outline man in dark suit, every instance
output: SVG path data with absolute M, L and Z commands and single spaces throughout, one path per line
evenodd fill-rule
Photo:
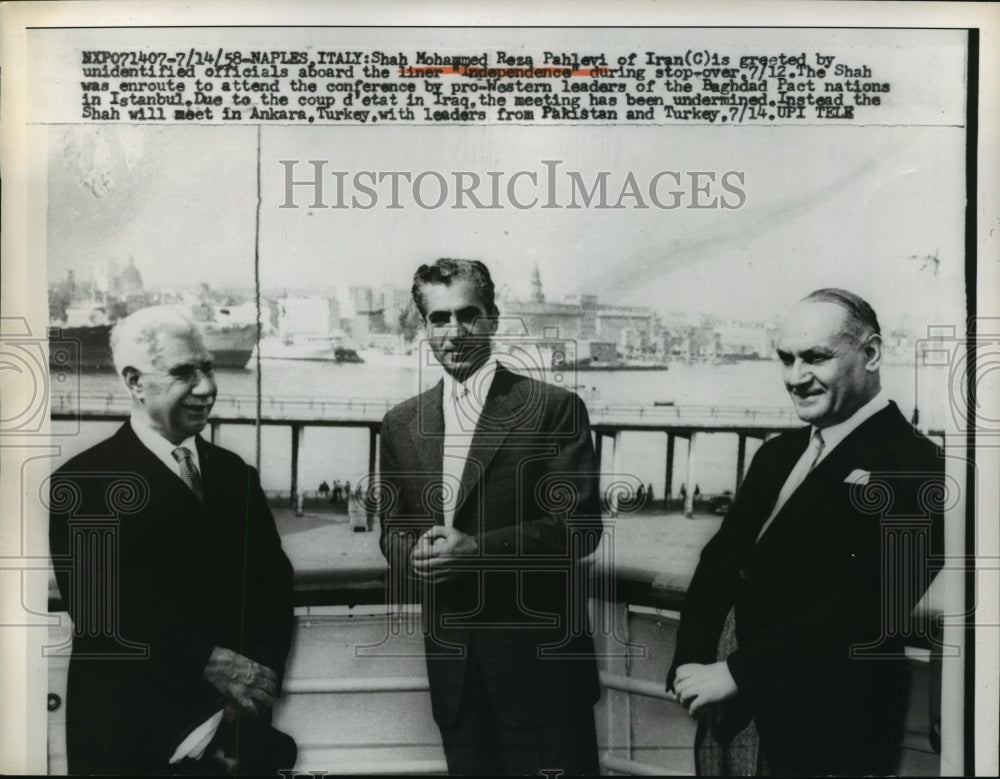
M 431 389 L 388 412 L 381 429 L 380 473 L 386 502 L 381 509 L 381 547 L 388 561 L 397 597 L 422 600 L 428 673 L 434 716 L 440 729 L 451 774 L 536 774 L 545 770 L 587 775 L 599 772 L 592 705 L 600 695 L 592 642 L 587 630 L 585 594 L 578 560 L 595 549 L 601 532 L 596 465 L 586 408 L 575 394 L 509 371 L 490 353 L 499 314 L 488 269 L 478 261 L 441 259 L 416 271 L 412 295 L 427 327 L 430 346 L 446 376 Z
M 199 437 L 217 395 L 211 360 L 196 325 L 168 306 L 141 310 L 120 322 L 111 335 L 115 366 L 132 397 L 131 418 L 111 437 L 70 460 L 51 477 L 50 548 L 59 589 L 74 626 L 67 695 L 67 748 L 70 773 L 275 773 L 280 768 L 291 768 L 297 754 L 293 739 L 270 727 L 271 709 L 278 695 L 292 630 L 292 568 L 284 554 L 256 472 L 235 455 Z
M 942 548 L 943 465 L 934 444 L 917 433 L 880 389 L 881 336 L 876 313 L 857 295 L 837 288 L 813 292 L 796 305 L 785 323 L 778 347 L 785 383 L 799 417 L 810 426 L 765 442 L 754 458 L 736 501 L 716 536 L 705 547 L 684 603 L 667 689 L 699 719 L 695 760 L 702 775 L 808 775 L 892 773 L 900 742 L 909 686 L 903 643 L 922 632 L 910 613 L 930 580 Z

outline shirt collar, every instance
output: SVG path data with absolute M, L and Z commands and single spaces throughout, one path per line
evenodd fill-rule
M 881 390 L 872 399 L 859 409 L 848 419 L 834 425 L 820 429 L 823 441 L 823 451 L 820 459 L 846 438 L 852 432 L 877 413 L 889 406 L 889 400 Z M 814 426 L 813 431 L 817 430 Z
M 133 414 L 130 419 L 131 426 L 141 443 L 162 461 L 176 471 L 177 465 L 172 453 L 178 446 L 185 447 L 191 452 L 194 465 L 200 472 L 200 463 L 196 441 L 197 436 L 191 436 L 176 445 L 167 440 L 150 426 L 148 422 L 138 415 Z
M 450 373 L 445 373 L 444 380 L 444 393 L 446 399 L 453 399 L 459 397 L 467 388 L 469 398 L 479 406 L 484 405 L 498 367 L 498 363 L 495 356 L 491 355 L 482 365 L 463 382 L 458 381 Z

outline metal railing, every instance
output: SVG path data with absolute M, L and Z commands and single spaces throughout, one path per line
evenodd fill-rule
M 686 581 L 673 573 L 598 563 L 591 568 L 591 609 L 599 653 L 614 645 L 619 650 L 636 638 L 631 632 L 630 618 L 675 621 L 686 594 Z M 669 701 L 661 674 L 655 679 L 633 677 L 634 664 L 604 661 L 599 674 L 602 696 L 597 712 L 602 773 L 613 772 L 636 776 L 655 775 L 688 775 L 690 771 L 634 758 L 658 752 L 648 747 L 653 735 L 669 728 L 668 722 L 636 719 L 630 712 L 628 727 L 623 729 L 617 719 L 619 706 L 624 705 L 631 713 L 630 696 L 656 701 Z M 364 604 L 386 605 L 386 619 L 405 619 L 409 632 L 419 632 L 419 606 L 393 607 L 387 604 L 384 587 L 385 567 L 333 572 L 315 571 L 296 577 L 299 604 L 354 607 Z M 413 693 L 429 693 L 428 681 L 425 675 L 287 679 L 283 691 L 287 696 Z M 447 770 L 443 762 L 431 760 L 387 761 L 376 759 L 352 766 L 355 773 L 435 773 Z M 931 753 L 926 736 L 907 732 L 901 747 Z M 644 651 L 635 657 L 670 658 L 671 648 L 660 646 L 648 654 Z M 310 749 L 320 752 L 335 745 L 309 744 Z M 671 744 L 658 748 L 670 752 L 677 748 Z M 684 756 L 693 751 L 685 746 Z M 393 608 L 401 609 L 393 618 Z
M 592 623 L 602 666 L 599 675 L 603 695 L 596 709 L 602 771 L 637 775 L 685 775 L 692 755 L 693 733 L 687 714 L 667 702 L 663 679 L 672 649 L 665 642 L 673 629 L 652 633 L 656 646 L 650 647 L 650 624 L 675 623 L 686 592 L 686 579 L 674 572 L 596 563 L 590 573 Z M 383 737 L 396 731 L 368 732 L 363 744 L 345 740 L 331 729 L 332 740 L 298 738 L 297 726 L 310 726 L 308 720 L 317 705 L 343 714 L 363 696 L 419 696 L 387 700 L 374 706 L 390 708 L 396 717 L 419 716 L 429 709 L 427 676 L 412 655 L 385 655 L 407 657 L 409 663 L 384 669 L 385 673 L 358 674 L 352 666 L 313 657 L 305 668 L 339 668 L 339 675 L 288 676 L 283 685 L 281 727 L 297 737 L 304 772 L 323 764 L 332 773 L 369 774 L 425 774 L 446 772 L 439 745 L 433 741 L 432 726 L 423 721 L 421 734 L 404 742 L 385 741 Z M 334 642 L 295 642 L 301 652 L 303 644 L 356 658 L 365 638 L 344 632 L 370 614 L 370 619 L 390 636 L 389 622 L 406 622 L 397 635 L 413 637 L 412 648 L 420 647 L 420 616 L 417 604 L 389 604 L 385 590 L 386 568 L 384 564 L 344 569 L 300 570 L 294 575 L 298 630 L 307 630 L 326 619 L 338 637 Z M 922 751 L 934 760 L 925 736 L 911 731 L 901 746 Z M 623 647 L 644 647 L 642 652 L 622 655 Z M 331 701 L 308 703 L 314 696 L 335 696 Z M 61 611 L 64 605 L 53 599 L 50 611 Z M 62 745 L 50 739 L 50 750 L 60 751 Z M 64 688 L 49 690 L 64 696 Z M 418 697 L 426 702 L 415 707 Z M 402 732 L 415 732 L 409 725 Z
M 762 428 L 767 430 L 797 427 L 802 424 L 791 407 L 752 407 L 700 404 L 675 404 L 606 403 L 591 399 L 585 401 L 593 425 L 630 425 L 638 427 L 658 428 L 694 426 L 710 429 Z M 385 413 L 405 398 L 317 398 L 309 396 L 282 395 L 263 397 L 261 404 L 263 418 L 270 420 L 352 421 L 374 424 L 380 422 Z M 50 394 L 50 410 L 53 415 L 122 415 L 129 413 L 130 401 L 125 394 L 118 392 L 76 392 L 55 391 Z M 255 396 L 219 394 L 213 411 L 214 415 L 250 419 L 255 418 L 257 405 Z M 920 426 L 931 431 L 941 427 L 940 421 L 931 420 Z

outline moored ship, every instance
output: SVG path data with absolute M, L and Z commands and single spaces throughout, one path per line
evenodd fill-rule
M 66 319 L 52 323 L 49 329 L 49 363 L 51 371 L 114 371 L 109 334 L 113 326 L 103 306 L 68 308 Z M 244 369 L 256 344 L 257 325 L 226 322 L 223 310 L 213 312 L 210 319 L 202 320 L 196 315 L 204 335 L 206 347 L 213 356 L 215 368 Z
M 292 334 L 269 336 L 262 339 L 260 345 L 260 359 L 304 360 L 311 361 L 327 361 L 339 363 L 362 363 L 366 360 L 354 349 L 343 345 L 343 336 L 338 334 L 315 334 L 298 333 Z
M 669 366 L 665 360 L 650 357 L 640 358 L 626 358 L 619 353 L 614 342 L 583 341 L 579 344 L 572 342 L 563 342 L 551 350 L 551 370 L 594 371 L 669 371 Z
M 95 281 L 79 282 L 70 270 L 65 279 L 49 287 L 49 363 L 51 371 L 110 371 L 114 369 L 110 345 L 110 332 L 117 321 L 143 308 L 161 304 L 173 305 L 201 326 L 207 349 L 212 353 L 216 368 L 244 369 L 257 340 L 257 312 L 252 303 L 222 304 L 206 283 L 202 285 L 197 296 L 187 294 L 171 295 L 146 289 L 134 261 L 130 259 L 129 264 L 121 270 L 113 260 L 100 270 Z

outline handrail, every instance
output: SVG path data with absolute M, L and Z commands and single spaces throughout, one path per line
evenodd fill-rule
M 344 568 L 298 569 L 293 573 L 294 605 L 298 607 L 384 605 L 391 605 L 386 596 L 387 564 Z M 590 572 L 591 582 L 609 582 L 609 575 L 613 576 L 616 601 L 668 610 L 680 610 L 686 592 L 687 578 L 679 575 L 631 566 L 617 565 L 613 567 L 595 563 Z M 54 592 L 49 601 L 49 612 L 65 611 L 65 606 Z M 607 588 L 593 587 L 595 593 L 607 592 Z
M 638 776 L 690 776 L 688 772 L 672 771 L 666 770 L 662 767 L 629 759 L 619 758 L 604 752 L 601 757 L 601 763 L 604 768 L 627 775 Z
M 387 566 L 383 563 L 346 568 L 297 570 L 294 575 L 295 605 L 301 607 L 378 605 L 386 607 L 386 615 L 407 607 L 389 603 L 386 597 Z M 682 606 L 688 583 L 687 575 L 636 566 L 623 566 L 595 563 L 590 570 L 591 595 L 619 607 L 637 606 L 677 612 Z M 377 676 L 290 677 L 284 680 L 283 691 L 285 696 L 354 695 L 409 693 L 425 694 L 430 690 L 427 675 L 415 673 L 411 675 Z M 398 759 L 391 757 L 374 756 L 370 759 L 350 758 L 346 763 L 338 757 L 338 771 L 354 774 L 411 774 L 440 773 L 446 770 L 443 760 L 422 758 Z M 669 700 L 662 680 L 639 678 L 611 670 L 599 670 L 601 689 L 660 701 Z M 684 775 L 665 767 L 632 759 L 632 749 L 608 745 L 600 753 L 602 770 L 637 776 L 652 775 Z M 337 744 L 300 744 L 298 748 L 318 752 L 312 758 L 318 761 L 326 748 L 337 749 Z M 910 747 L 925 750 L 926 745 L 917 737 L 907 733 Z M 299 617 L 305 624 L 325 616 L 321 612 L 315 615 L 307 613 Z M 51 601 L 50 611 L 62 610 L 59 601 Z M 417 612 L 411 610 L 407 616 L 415 617 Z
M 348 607 L 379 605 L 390 607 L 400 606 L 387 598 L 386 581 L 388 566 L 384 564 L 343 568 L 296 569 L 293 580 L 293 604 L 297 607 L 343 606 Z M 681 611 L 690 577 L 671 571 L 660 571 L 637 566 L 596 563 L 591 567 L 589 575 L 593 597 L 614 592 L 615 602 L 667 611 Z M 941 612 L 935 607 L 915 612 L 914 617 L 919 622 L 934 624 L 940 620 Z M 49 612 L 65 611 L 65 606 L 54 591 L 49 600 Z M 927 648 L 927 642 L 915 641 L 912 646 Z M 921 630 L 920 635 L 927 635 L 927 631 Z M 603 585 L 614 584 L 611 588 Z
M 294 578 L 295 602 L 296 606 L 349 606 L 382 604 L 389 605 L 386 595 L 385 580 L 389 568 L 385 565 L 361 566 L 344 569 L 316 569 L 296 570 Z M 664 572 L 636 566 L 595 563 L 590 570 L 590 581 L 595 584 L 613 583 L 616 601 L 666 610 L 680 610 L 686 593 L 688 577 L 670 572 Z M 608 588 L 597 586 L 591 588 L 596 595 L 608 592 Z
M 752 407 L 703 404 L 666 405 L 633 403 L 605 403 L 589 398 L 586 403 L 594 427 L 632 422 L 647 427 L 674 422 L 695 425 L 706 420 L 724 425 L 769 428 L 775 430 L 791 429 L 803 425 L 792 408 L 771 406 Z M 262 418 L 307 424 L 334 420 L 379 422 L 384 414 L 405 398 L 316 398 L 308 396 L 286 395 L 262 398 Z M 129 413 L 129 399 L 120 393 L 86 391 L 82 392 L 58 391 L 50 394 L 50 408 L 53 418 L 79 414 L 115 417 Z M 252 395 L 223 395 L 217 398 L 214 411 L 217 418 L 235 414 L 236 419 L 252 419 L 256 411 L 256 398 Z M 936 419 L 929 435 L 941 426 Z

